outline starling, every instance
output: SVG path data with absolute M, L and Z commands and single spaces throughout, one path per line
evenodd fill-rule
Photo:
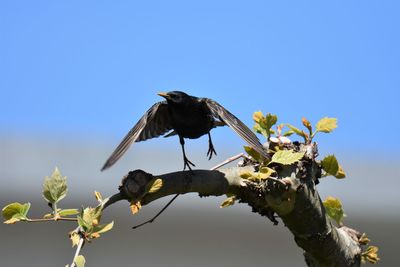
M 207 156 L 211 159 L 216 152 L 211 139 L 210 130 L 219 126 L 228 125 L 254 149 L 265 158 L 269 158 L 269 156 L 256 136 L 245 124 L 227 110 L 221 105 L 212 99 L 195 97 L 179 91 L 174 91 L 170 92 L 157 94 L 167 99 L 155 104 L 149 109 L 129 132 L 108 159 L 102 168 L 104 170 L 112 166 L 127 150 L 133 142 L 138 142 L 157 137 L 166 134 L 164 137 L 178 135 L 182 149 L 184 162 L 184 171 L 186 167 L 191 171 L 191 166 L 195 166 L 187 157 L 185 153 L 185 138 L 196 139 L 207 134 L 209 139 L 209 146 Z

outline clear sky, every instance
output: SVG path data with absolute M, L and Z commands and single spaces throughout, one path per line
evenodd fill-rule
M 322 156 L 334 152 L 348 175 L 348 179 L 325 178 L 317 187 L 323 199 L 330 194 L 342 199 L 349 222 L 358 217 L 357 229 L 367 232 L 382 254 L 383 265 L 392 266 L 390 259 L 399 259 L 393 242 L 394 222 L 398 221 L 400 174 L 400 133 L 400 0 L 374 0 L 281 0 L 269 1 L 203 0 L 199 1 L 79 0 L 0 0 L 0 185 L 0 203 L 0 207 L 12 201 L 33 202 L 33 212 L 46 205 L 40 195 L 43 178 L 57 166 L 68 178 L 70 198 L 73 207 L 89 202 L 80 200 L 79 196 L 94 199 L 90 191 L 99 190 L 105 196 L 114 193 L 120 178 L 129 170 L 140 168 L 155 174 L 179 170 L 183 167 L 182 156 L 177 138 L 155 140 L 135 145 L 110 171 L 100 172 L 101 166 L 124 135 L 154 102 L 161 100 L 157 92 L 179 89 L 193 95 L 214 98 L 251 127 L 253 111 L 260 110 L 277 114 L 282 122 L 287 122 L 300 126 L 302 115 L 314 123 L 323 116 L 338 117 L 339 127 L 334 133 L 317 136 Z M 120 224 L 110 236 L 118 237 L 112 252 L 123 260 L 131 252 L 132 240 L 141 240 L 138 256 L 149 267 L 148 251 L 159 251 L 169 266 L 186 266 L 184 257 L 172 258 L 170 250 L 184 251 L 193 266 L 196 257 L 187 238 L 171 247 L 167 234 L 173 234 L 173 240 L 179 240 L 176 229 L 181 233 L 199 226 L 215 224 L 219 233 L 208 232 L 199 236 L 202 253 L 199 262 L 218 257 L 217 266 L 243 266 L 246 259 L 257 260 L 256 256 L 268 251 L 289 267 L 302 258 L 299 250 L 292 254 L 287 251 L 296 244 L 276 230 L 285 228 L 274 228 L 273 232 L 264 231 L 266 225 L 261 217 L 249 216 L 249 207 L 240 204 L 231 211 L 243 211 L 239 217 L 227 217 L 230 209 L 221 218 L 209 213 L 224 199 L 208 198 L 201 202 L 192 194 L 180 197 L 156 225 L 137 232 L 126 230 L 160 210 L 155 206 L 145 211 L 148 215 L 136 218 L 115 216 Z M 218 155 L 210 161 L 206 160 L 207 138 L 187 142 L 188 155 L 198 168 L 208 168 L 241 151 L 243 141 L 226 127 L 211 132 Z M 235 250 L 238 244 L 250 237 L 254 243 L 263 240 L 255 249 L 244 247 L 237 258 L 224 259 L 220 248 Z M 20 228 L 7 229 L 3 231 L 10 242 L 0 248 L 1 252 L 20 250 L 20 241 L 10 237 L 21 234 Z M 101 261 L 97 267 L 116 257 L 95 257 L 109 249 L 107 242 L 105 246 L 87 250 L 89 262 Z M 36 257 L 37 244 L 33 242 L 25 257 L 10 258 L 8 266 L 25 266 L 24 261 Z M 53 249 L 68 243 L 46 239 L 52 247 L 52 260 L 70 256 L 65 248 Z M 196 219 L 196 224 L 183 220 L 185 225 L 172 229 L 180 206 L 184 216 Z M 40 230 L 35 224 L 24 242 L 37 241 L 31 234 L 46 233 L 50 239 L 52 229 Z M 226 230 L 228 237 L 210 247 L 208 235 L 218 236 Z M 272 237 L 274 247 L 269 248 L 262 236 Z M 130 210 L 125 203 L 119 211 L 125 216 Z M 150 250 L 146 240 L 152 235 Z M 259 218 L 259 229 L 252 221 Z M 248 228 L 239 218 L 245 218 Z
M 207 96 L 220 102 L 250 126 L 252 111 L 261 110 L 278 114 L 282 122 L 300 123 L 301 116 L 305 116 L 313 122 L 324 116 L 338 117 L 339 127 L 335 134 L 329 137 L 321 137 L 325 146 L 346 148 L 353 151 L 377 151 L 394 155 L 399 148 L 400 54 L 400 1 L 225 1 L 0 1 L 0 131 L 6 134 L 53 136 L 75 136 L 105 138 L 115 144 L 154 101 L 160 100 L 156 92 L 179 89 L 198 96 Z M 215 137 L 220 142 L 227 142 L 228 130 L 216 130 Z M 239 139 L 232 134 L 232 143 L 240 143 Z

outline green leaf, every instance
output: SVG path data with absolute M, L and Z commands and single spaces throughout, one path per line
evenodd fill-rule
M 244 179 L 248 179 L 248 178 L 253 176 L 253 173 L 251 172 L 244 172 L 240 174 L 240 177 Z
M 22 204 L 17 202 L 15 202 L 5 206 L 2 210 L 2 215 L 5 220 L 7 220 L 3 223 L 8 224 L 12 224 L 21 221 L 27 220 L 27 214 L 29 210 L 31 205 L 30 203 L 26 203 Z
M 321 161 L 322 168 L 325 170 L 326 173 L 335 177 L 339 179 L 345 178 L 346 177 L 345 173 L 343 169 L 339 164 L 335 156 L 334 155 L 330 155 L 326 157 Z
M 290 124 L 285 124 L 288 128 L 298 135 L 303 136 L 302 133 L 303 135 L 303 131 L 296 127 Z
M 273 125 L 275 125 L 277 121 L 277 116 L 269 113 L 264 117 L 260 111 L 253 113 L 253 118 L 255 122 L 254 129 L 257 133 L 262 133 L 265 137 L 269 138 L 271 134 L 275 133 L 275 131 L 271 129 Z
M 306 140 L 308 139 L 308 135 L 302 130 L 301 130 L 298 128 L 290 124 L 285 124 L 288 128 L 296 134 L 302 137 Z
M 267 167 L 263 166 L 265 167 L 262 167 L 260 168 L 259 173 L 263 175 L 263 177 L 267 178 L 271 176 L 275 171 L 274 169 Z
M 107 224 L 103 224 L 99 225 L 94 228 L 93 233 L 101 234 L 111 230 L 113 228 L 114 224 L 113 220 L 112 222 Z
M 280 164 L 286 165 L 290 165 L 298 161 L 303 158 L 304 154 L 304 152 L 295 152 L 292 150 L 278 150 L 272 157 L 272 159 L 270 163 L 274 162 Z
M 84 267 L 86 262 L 86 261 L 84 257 L 85 256 L 79 255 L 75 258 L 75 260 L 74 261 L 77 267 Z
M 271 174 L 275 172 L 276 171 L 268 167 L 261 167 L 258 173 L 253 173 L 252 177 L 247 178 L 252 181 L 266 180 L 267 179 L 271 176 Z
M 91 226 L 91 225 L 86 223 L 81 216 L 77 216 L 78 225 L 86 232 Z
M 267 131 L 258 124 L 257 123 L 253 126 L 253 130 L 258 133 L 263 135 L 264 137 L 268 138 L 269 136 L 269 132 Z
M 277 115 L 269 113 L 265 116 L 265 125 L 267 129 L 269 129 L 274 125 L 277 123 Z
M 341 165 L 339 165 L 339 168 L 337 173 L 335 174 L 337 175 L 334 175 L 336 178 L 341 179 L 346 177 L 346 175 L 344 171 L 345 170 L 343 170 Z
M 322 168 L 329 174 L 333 176 L 336 175 L 339 169 L 339 165 L 337 160 L 335 156 L 333 155 L 328 155 L 322 160 L 321 165 L 322 163 Z
M 163 183 L 162 179 L 158 178 L 153 178 L 153 180 L 148 183 L 146 187 L 146 192 L 149 193 L 154 193 L 161 189 Z
M 262 158 L 259 153 L 252 148 L 253 147 L 248 146 L 244 146 L 244 148 L 247 154 L 251 156 L 252 158 L 258 162 L 262 161 Z
M 245 172 L 240 174 L 240 177 L 251 181 L 258 182 L 258 181 L 268 179 L 271 175 L 271 174 L 275 172 L 276 171 L 266 166 L 260 168 L 259 172 Z
M 72 243 L 72 247 L 77 246 L 79 243 L 81 237 L 80 236 L 77 232 L 74 231 L 70 233 L 69 238 L 71 239 Z
M 328 133 L 333 131 L 336 127 L 337 129 L 337 119 L 335 118 L 331 118 L 325 117 L 318 121 L 318 122 L 316 126 L 317 131 L 320 132 Z
M 66 216 L 71 216 L 79 214 L 79 210 L 77 209 L 63 209 L 59 211 L 58 214 L 63 217 Z
M 225 208 L 231 206 L 235 203 L 236 197 L 237 196 L 233 196 L 229 197 L 222 202 L 220 206 L 220 208 Z
M 378 256 L 378 247 L 374 246 L 370 246 L 365 250 L 367 251 L 362 252 L 361 258 L 362 256 L 362 262 L 364 263 L 368 261 L 369 262 L 373 264 L 377 263 L 380 259 Z
M 294 131 L 290 129 L 290 130 L 287 131 L 283 133 L 283 136 L 288 137 L 286 136 L 290 136 L 295 133 Z
M 102 208 L 100 205 L 99 207 L 93 208 L 88 207 L 81 211 L 81 214 L 77 216 L 78 224 L 83 228 L 86 233 L 90 233 L 92 232 L 94 227 L 97 226 L 100 220 Z
M 256 111 L 258 112 L 254 112 L 253 115 L 253 120 L 257 123 L 259 123 L 262 119 L 263 121 L 264 117 L 261 111 Z
M 43 198 L 50 203 L 56 203 L 65 197 L 67 193 L 67 188 L 66 177 L 61 175 L 60 171 L 56 167 L 55 170 L 51 176 L 49 177 L 45 177 L 45 180 L 43 186 Z
M 342 225 L 342 221 L 345 215 L 340 200 L 332 197 L 327 197 L 323 202 L 323 204 L 329 217 L 332 219 L 340 226 Z

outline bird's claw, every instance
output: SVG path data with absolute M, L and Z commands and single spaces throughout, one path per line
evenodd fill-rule
M 187 169 L 186 168 L 186 167 L 190 170 L 188 171 L 192 171 L 191 166 L 195 167 L 195 164 L 190 161 L 187 157 L 184 157 L 184 168 L 183 170 Z
M 208 159 L 208 160 L 212 160 L 211 159 L 214 153 L 215 156 L 216 154 L 217 156 L 217 154 L 212 143 L 210 141 L 209 146 L 209 148 L 207 153 Z

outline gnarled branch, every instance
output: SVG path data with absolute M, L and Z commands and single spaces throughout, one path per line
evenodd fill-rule
M 308 266 L 360 266 L 361 258 L 361 246 L 359 242 L 360 234 L 355 230 L 345 227 L 335 227 L 328 218 L 316 188 L 315 182 L 320 174 L 319 166 L 313 160 L 299 162 L 295 165 L 291 165 L 278 168 L 277 177 L 255 182 L 240 177 L 243 172 L 255 171 L 253 166 L 237 167 L 216 171 L 200 170 L 175 172 L 154 176 L 141 170 L 132 171 L 123 178 L 120 188 L 120 193 L 112 197 L 105 207 L 122 199 L 130 201 L 140 201 L 144 205 L 168 195 L 196 192 L 201 196 L 218 196 L 226 194 L 233 194 L 241 202 L 246 203 L 252 207 L 253 211 L 267 217 L 276 224 L 275 214 L 277 214 L 292 233 L 298 246 L 304 250 L 305 260 Z M 162 187 L 154 193 L 148 193 L 148 185 L 157 178 L 162 179 Z

